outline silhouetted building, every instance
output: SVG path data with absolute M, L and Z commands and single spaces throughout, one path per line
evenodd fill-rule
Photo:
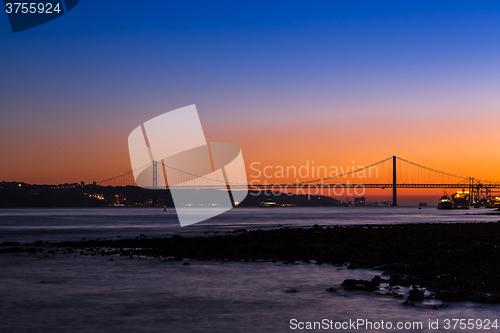
M 365 206 L 365 197 L 361 197 L 359 198 L 355 198 L 354 201 L 354 205 L 357 206 Z

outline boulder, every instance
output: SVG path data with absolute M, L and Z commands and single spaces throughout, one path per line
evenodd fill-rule
M 378 290 L 378 285 L 380 284 L 375 282 L 365 280 L 347 279 L 343 281 L 342 286 L 345 290 L 362 290 L 371 291 Z
M 21 244 L 18 242 L 3 242 L 0 246 L 18 246 Z
M 424 292 L 423 290 L 419 289 L 413 289 L 409 291 L 409 295 L 407 299 L 408 301 L 413 302 L 418 301 L 422 301 L 425 299 Z

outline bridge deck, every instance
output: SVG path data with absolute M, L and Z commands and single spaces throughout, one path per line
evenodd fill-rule
M 324 189 L 333 188 L 378 188 L 382 189 L 387 188 L 392 188 L 394 184 L 355 184 L 351 183 L 341 184 L 285 184 L 264 184 L 242 185 L 229 185 L 233 189 L 242 189 L 246 188 L 250 190 L 264 190 L 262 189 L 271 190 L 279 190 L 296 189 L 313 188 Z M 464 189 L 468 188 L 468 184 L 413 184 L 410 183 L 406 184 L 396 184 L 396 188 L 425 188 Z M 178 189 L 201 188 L 199 189 L 221 188 L 226 189 L 226 184 L 221 184 L 220 186 L 212 185 L 199 185 L 194 187 L 180 186 L 172 186 L 166 188 Z M 496 189 L 500 188 L 500 184 L 483 184 L 478 188 L 489 189 Z

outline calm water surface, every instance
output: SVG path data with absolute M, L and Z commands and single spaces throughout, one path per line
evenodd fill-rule
M 190 261 L 191 265 L 148 258 L 99 257 L 63 255 L 45 257 L 41 254 L 0 254 L 0 332 L 292 332 L 290 320 L 306 321 L 367 319 L 373 322 L 422 322 L 426 332 L 429 320 L 440 320 L 440 328 L 432 332 L 481 332 L 481 330 L 446 330 L 443 323 L 445 318 L 484 319 L 496 319 L 500 311 L 499 306 L 464 303 L 451 303 L 448 307 L 433 309 L 441 301 L 429 300 L 415 307 L 402 306 L 403 299 L 371 293 L 342 291 L 340 285 L 345 278 L 369 279 L 383 272 L 364 270 L 350 270 L 333 266 L 308 264 L 284 265 L 280 263 L 212 262 Z M 269 209 L 245 208 L 235 209 L 211 220 L 190 227 L 180 228 L 173 212 L 160 209 L 12 209 L 0 210 L 0 241 L 69 240 L 88 238 L 134 237 L 143 234 L 150 236 L 162 236 L 175 234 L 194 235 L 206 232 L 223 232 L 237 228 L 256 229 L 274 228 L 278 225 L 295 226 L 350 224 L 411 223 L 465 221 L 499 221 L 500 216 L 483 215 L 490 210 L 442 211 L 429 207 L 421 209 L 411 207 L 383 208 L 299 208 Z M 337 292 L 329 293 L 324 290 L 330 287 L 338 288 Z M 299 291 L 295 293 L 285 292 L 291 289 Z
M 75 240 L 86 238 L 136 237 L 143 233 L 148 236 L 199 235 L 208 232 L 226 232 L 237 228 L 254 229 L 267 229 L 279 226 L 311 226 L 315 224 L 324 225 L 420 223 L 500 221 L 500 215 L 485 215 L 495 213 L 490 209 L 450 210 L 439 210 L 434 207 L 424 207 L 420 210 L 416 207 L 295 207 L 279 208 L 237 208 L 201 223 L 185 227 L 180 227 L 174 209 L 169 209 L 165 212 L 162 208 L 96 208 L 78 209 L 74 208 L 36 209 L 0 209 L 0 242 L 9 241 L 32 242 L 38 240 L 50 241 Z

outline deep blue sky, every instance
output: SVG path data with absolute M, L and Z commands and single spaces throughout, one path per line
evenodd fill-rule
M 252 140 L 261 146 L 263 141 L 248 137 L 249 128 L 278 128 L 278 135 L 271 140 L 282 149 L 294 144 L 303 152 L 309 151 L 312 141 L 303 144 L 297 133 L 288 136 L 282 130 L 283 126 L 295 131 L 306 123 L 310 130 L 301 135 L 315 141 L 341 142 L 353 152 L 362 143 L 364 151 L 378 149 L 376 156 L 392 155 L 401 146 L 391 146 L 390 137 L 377 130 L 370 132 L 370 125 L 386 125 L 394 128 L 411 127 L 407 137 L 400 138 L 407 148 L 417 149 L 421 141 L 447 139 L 459 131 L 466 131 L 471 113 L 483 122 L 473 121 L 473 126 L 484 126 L 493 135 L 493 124 L 499 120 L 500 56 L 500 3 L 496 1 L 325 1 L 321 2 L 265 1 L 100 1 L 82 0 L 71 12 L 49 23 L 12 35 L 6 14 L 0 16 L 0 149 L 10 158 L 33 156 L 45 162 L 43 155 L 37 154 L 44 145 L 63 140 L 88 153 L 95 151 L 95 142 L 87 138 L 88 134 L 102 138 L 103 155 L 107 155 L 110 141 L 116 142 L 120 152 L 115 156 L 120 162 L 101 172 L 121 171 L 128 166 L 119 167 L 127 159 L 126 136 L 137 125 L 164 112 L 190 104 L 196 104 L 209 139 L 233 141 L 243 146 Z M 357 139 L 353 130 L 316 134 L 313 128 L 324 124 L 358 126 L 362 132 Z M 23 177 L 30 171 L 19 165 L 3 163 L 0 167 L 10 178 L 20 171 Z M 463 119 L 451 119 L 456 128 L 444 134 L 438 133 L 449 117 L 458 115 Z M 431 132 L 421 131 L 421 118 L 437 120 Z M 71 147 L 61 144 L 60 152 L 66 154 Z M 60 177 L 69 177 L 71 172 L 61 171 Z M 259 157 L 248 147 L 251 159 Z M 72 156 L 73 163 L 80 163 L 78 156 Z M 430 155 L 441 156 L 437 150 Z

